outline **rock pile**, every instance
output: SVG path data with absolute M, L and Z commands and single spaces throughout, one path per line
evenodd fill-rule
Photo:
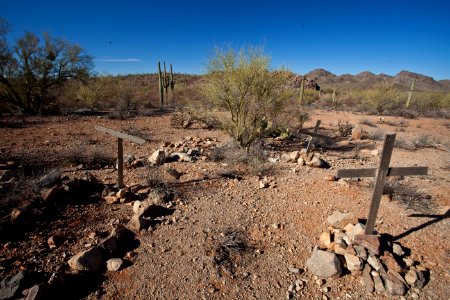
M 336 211 L 327 219 L 330 228 L 321 234 L 319 240 L 319 246 L 314 248 L 311 256 L 306 263 L 307 269 L 317 277 L 322 278 L 338 277 L 346 273 L 350 273 L 354 276 L 360 277 L 360 282 L 368 292 L 384 292 L 390 295 L 404 295 L 411 288 L 421 289 L 426 283 L 428 270 L 410 258 L 407 250 L 398 243 L 389 240 L 383 236 L 377 235 L 364 235 L 365 225 L 359 223 L 352 213 L 345 213 Z
M 312 153 L 306 154 L 304 149 L 301 151 L 295 151 L 284 153 L 281 156 L 280 160 L 284 162 L 295 162 L 302 166 L 306 165 L 307 166 L 317 168 L 328 168 L 331 166 L 324 159 L 320 158 L 318 154 L 316 153 Z M 269 159 L 269 162 L 277 162 L 278 160 Z

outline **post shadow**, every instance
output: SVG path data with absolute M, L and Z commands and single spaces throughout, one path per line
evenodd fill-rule
M 399 235 L 395 236 L 393 240 L 398 240 L 416 231 L 418 231 L 427 227 L 433 224 L 441 221 L 450 217 L 450 209 L 448 209 L 445 213 L 441 215 L 423 214 L 412 214 L 407 217 L 417 217 L 434 218 L 420 225 L 410 229 Z

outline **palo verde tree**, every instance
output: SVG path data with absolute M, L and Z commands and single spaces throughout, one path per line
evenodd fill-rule
M 46 34 L 42 40 L 33 33 L 27 32 L 20 38 L 16 42 L 13 46 L 8 44 L 6 37 L 9 28 L 8 27 L 6 21 L 0 19 L 0 101 L 11 104 L 23 110 L 25 113 L 34 114 L 38 113 L 45 105 L 53 100 L 52 92 L 63 84 L 66 80 L 73 79 L 82 80 L 87 79 L 92 68 L 92 57 L 86 54 L 82 48 L 77 45 L 73 45 L 61 39 L 53 38 Z
M 262 48 L 254 48 L 248 47 L 237 51 L 231 48 L 225 50 L 217 48 L 214 55 L 209 61 L 206 67 L 206 82 L 202 90 L 205 97 L 230 113 L 230 119 L 226 127 L 239 144 L 248 151 L 251 144 L 257 139 L 262 136 L 273 118 L 281 111 L 289 95 L 287 89 L 288 73 L 283 70 L 270 70 L 270 58 L 264 53 Z

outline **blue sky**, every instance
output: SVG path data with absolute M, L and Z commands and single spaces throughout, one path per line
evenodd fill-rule
M 258 46 L 263 45 L 272 58 L 272 66 L 277 67 L 283 65 L 293 71 L 302 74 L 317 68 L 324 68 L 336 74 L 350 73 L 355 74 L 366 70 L 376 73 L 394 75 L 403 70 L 421 73 L 439 79 L 450 79 L 450 1 L 394 1 L 326 1 L 264 1 L 234 1 L 175 0 L 167 1 L 111 1 L 80 0 L 76 1 L 24 0 L 20 1 L 0 0 L 0 15 L 11 24 L 13 30 L 7 37 L 13 41 L 27 30 L 40 34 L 46 32 L 56 37 L 62 37 L 73 43 L 77 43 L 95 57 L 96 71 L 100 73 L 119 74 L 156 72 L 157 60 L 173 63 L 175 73 L 203 73 L 205 65 L 215 46 L 231 45 L 236 48 L 246 45 Z

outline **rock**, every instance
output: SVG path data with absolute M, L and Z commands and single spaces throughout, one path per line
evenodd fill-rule
M 362 246 L 357 245 L 353 245 L 353 247 L 357 253 L 357 256 L 364 260 L 367 260 L 367 253 L 366 249 Z
M 289 271 L 292 273 L 296 274 L 300 272 L 300 269 L 293 267 L 289 266 L 291 267 L 288 267 Z
M 120 203 L 129 203 L 139 199 L 140 197 L 140 196 L 130 191 L 125 193 L 124 197 L 120 198 Z
M 362 270 L 363 266 L 362 262 L 361 262 L 360 258 L 354 255 L 349 254 L 345 254 L 344 257 L 346 262 L 347 268 L 350 271 L 358 271 Z
M 367 260 L 367 261 L 371 267 L 372 266 L 376 271 L 384 270 L 384 269 L 379 259 L 375 256 L 370 255 Z
M 322 251 L 315 247 L 313 251 L 312 256 L 308 259 L 306 263 L 306 267 L 315 275 L 322 278 L 338 277 L 342 274 L 342 269 L 340 261 L 335 253 L 325 252 L 327 251 Z
M 182 152 L 175 152 L 177 153 L 173 153 L 170 155 L 170 159 L 175 161 L 184 162 L 192 162 L 193 160 L 193 158 L 186 153 Z
M 322 159 L 317 157 L 313 157 L 310 161 L 305 162 L 306 165 L 310 167 L 321 168 L 328 168 L 329 166 L 329 164 L 325 161 Z
M 59 247 L 63 244 L 65 239 L 62 236 L 58 235 L 52 235 L 47 241 L 47 243 L 50 249 L 58 248 Z
M 116 193 L 116 197 L 121 198 L 125 198 L 125 196 L 129 189 L 127 188 L 123 188 L 121 189 Z
M 343 228 L 344 232 L 346 232 L 347 235 L 350 231 L 351 232 L 355 225 L 354 225 L 350 223 L 348 224 Z
M 334 247 L 334 251 L 336 254 L 343 255 L 347 254 L 347 248 L 340 244 L 336 244 L 335 242 Z
M 260 180 L 259 183 L 259 188 L 261 189 L 270 187 L 269 186 L 269 182 L 268 182 L 265 180 Z
M 358 223 L 354 226 L 353 226 L 351 230 L 346 232 L 350 239 L 353 240 L 353 237 L 356 235 L 364 235 L 366 226 L 360 223 Z
M 113 229 L 110 235 L 112 237 L 116 237 L 119 242 L 119 243 L 123 244 L 128 242 L 134 239 L 134 233 L 124 226 L 119 224 L 115 225 L 114 225 Z
M 326 175 L 325 178 L 326 181 L 335 181 L 338 179 L 333 175 Z
M 99 270 L 101 266 L 102 262 L 102 255 L 100 249 L 97 247 L 93 247 L 89 249 L 81 252 L 72 257 L 68 262 L 69 266 L 74 270 L 81 271 L 95 272 Z
M 365 288 L 367 292 L 373 292 L 374 288 L 374 282 L 371 275 L 371 269 L 369 265 L 367 264 L 366 264 L 363 270 L 363 274 L 360 280 L 361 283 Z
M 102 192 L 102 197 L 111 196 L 115 195 L 117 191 L 117 189 L 115 187 L 108 185 L 106 186 L 105 186 Z
M 54 187 L 44 191 L 41 195 L 42 201 L 47 204 L 53 204 L 61 201 L 65 199 L 64 198 L 66 192 L 64 188 L 60 187 Z
M 135 215 L 133 215 L 129 223 L 130 228 L 131 228 L 136 231 L 139 231 L 147 227 L 148 221 L 141 216 Z
M 41 283 L 43 284 L 35 285 L 28 290 L 28 293 L 25 299 L 26 300 L 40 300 L 51 299 L 50 297 L 51 295 L 49 290 L 49 286 L 45 283 Z
M 334 239 L 335 243 L 343 245 L 345 244 L 345 240 L 343 239 L 347 236 L 344 232 L 340 231 L 336 231 L 335 233 L 334 231 Z
M 141 216 L 145 215 L 154 208 L 156 208 L 157 205 L 153 204 L 153 203 L 152 199 L 148 199 L 142 201 L 138 200 L 134 201 L 133 206 L 133 212 L 135 216 Z
M 381 292 L 385 291 L 384 285 L 381 278 L 379 273 L 373 270 L 372 275 L 374 283 L 375 291 L 377 291 Z
M 373 150 L 370 152 L 372 156 L 378 156 L 379 152 L 380 151 L 376 149 L 374 150 Z
M 30 214 L 28 209 L 25 207 L 22 207 L 18 208 L 14 208 L 11 212 L 11 222 L 14 223 L 20 224 L 27 223 Z
M 386 273 L 384 274 L 382 273 L 381 275 L 383 278 L 385 285 L 386 290 L 390 295 L 397 296 L 401 296 L 405 294 L 406 292 L 406 288 L 402 281 L 397 278 L 397 277 L 390 273 Z
M 8 276 L 3 279 L 0 284 L 0 300 L 11 299 L 15 298 L 18 294 L 20 290 L 19 289 L 25 278 L 25 273 L 26 272 L 22 271 L 13 276 Z
M 392 270 L 399 273 L 404 273 L 406 270 L 403 264 L 403 262 L 399 262 L 394 258 L 392 254 L 386 251 L 384 255 L 381 258 L 381 259 L 383 263 L 387 268 L 388 270 Z
M 406 273 L 405 278 L 406 282 L 412 287 L 419 288 L 423 288 L 423 287 L 425 284 L 426 280 L 424 274 L 420 271 L 412 268 Z
M 392 248 L 392 252 L 397 255 L 401 257 L 401 255 L 402 257 L 405 253 L 402 247 L 400 247 L 402 246 L 396 243 L 393 243 Z
M 380 255 L 381 244 L 380 243 L 380 236 L 376 235 L 355 234 L 354 234 L 352 239 L 353 243 L 353 244 L 360 245 L 364 247 L 368 250 L 378 255 Z
M 106 264 L 108 272 L 109 271 L 118 271 L 122 268 L 124 261 L 120 258 L 113 258 L 108 260 L 107 260 Z
M 156 150 L 148 159 L 149 163 L 150 163 L 153 165 L 161 165 L 165 162 L 166 156 L 164 150 Z
M 331 215 L 327 217 L 327 221 L 329 225 L 333 226 L 336 228 L 342 228 L 348 224 L 350 223 L 355 225 L 358 221 L 352 212 L 346 213 L 336 210 Z
M 106 203 L 111 204 L 116 204 L 120 202 L 120 198 L 115 196 L 107 195 L 109 196 L 104 196 L 103 199 L 104 199 Z
M 111 256 L 112 255 L 117 251 L 118 247 L 118 238 L 117 238 L 113 236 L 109 236 L 100 243 L 99 246 L 100 248 L 104 249 L 105 252 L 107 256 Z
M 363 136 L 363 132 L 361 126 L 357 125 L 353 128 L 351 135 L 351 138 L 349 139 L 354 140 L 358 140 L 362 138 Z
M 289 161 L 296 162 L 297 162 L 298 159 L 300 155 L 300 152 L 298 151 L 294 151 L 290 153 L 289 154 Z
M 268 162 L 273 163 L 277 163 L 280 159 L 279 158 L 269 157 L 268 160 Z
M 326 248 L 330 248 L 331 244 L 331 239 L 330 232 L 326 231 L 327 232 L 324 232 L 320 235 L 319 242 L 321 246 L 325 246 Z
M 298 157 L 297 163 L 301 166 L 305 165 L 305 161 L 301 156 L 299 159 Z

